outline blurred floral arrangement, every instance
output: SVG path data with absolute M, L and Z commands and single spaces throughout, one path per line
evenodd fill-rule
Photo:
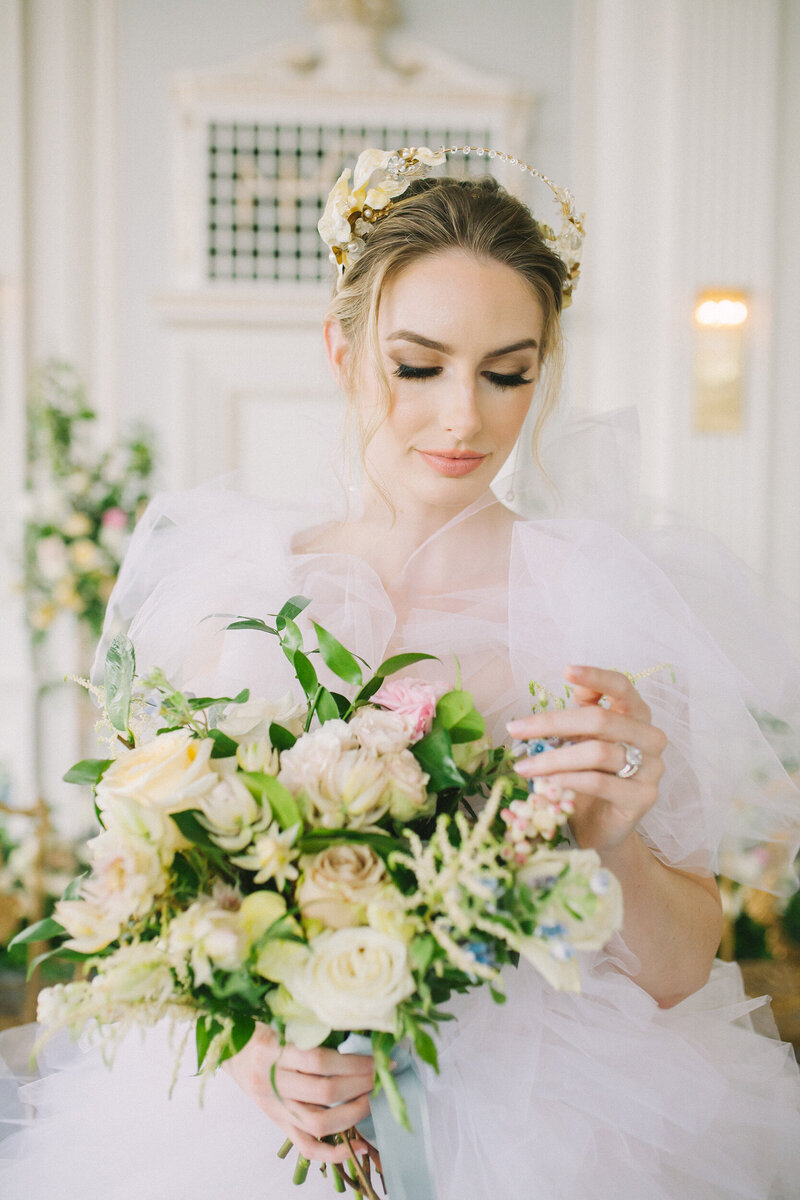
M 25 506 L 24 587 L 27 620 L 34 642 L 41 642 L 58 614 L 66 610 L 85 625 L 93 637 L 99 636 L 107 603 L 133 527 L 149 499 L 154 460 L 152 437 L 141 428 L 110 448 L 98 450 L 91 435 L 96 414 L 87 403 L 84 389 L 72 365 L 52 359 L 43 365 L 34 378 L 29 408 L 28 483 Z

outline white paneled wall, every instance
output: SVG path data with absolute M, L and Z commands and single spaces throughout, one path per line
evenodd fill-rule
M 800 58 L 797 5 L 779 0 L 689 0 L 644 4 L 636 0 L 582 0 L 575 10 L 576 187 L 589 212 L 585 283 L 576 307 L 572 388 L 593 411 L 637 403 L 643 427 L 643 480 L 663 514 L 682 513 L 710 529 L 796 601 L 800 599 L 800 445 L 793 352 L 800 316 L 798 301 L 797 170 L 800 106 L 797 102 L 797 65 Z M 747 290 L 750 300 L 743 430 L 737 433 L 698 433 L 691 428 L 692 316 L 696 291 L 717 285 Z

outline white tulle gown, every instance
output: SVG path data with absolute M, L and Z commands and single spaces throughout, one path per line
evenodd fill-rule
M 798 826 L 798 797 L 756 715 L 787 712 L 798 696 L 789 658 L 778 639 L 754 638 L 756 610 L 729 574 L 712 637 L 698 616 L 710 599 L 706 581 L 713 556 L 723 573 L 734 570 L 704 538 L 679 556 L 671 533 L 630 539 L 605 522 L 567 517 L 518 521 L 490 561 L 475 561 L 476 534 L 495 500 L 491 493 L 452 521 L 408 560 L 398 612 L 372 569 L 354 556 L 294 552 L 293 532 L 310 521 L 218 489 L 159 497 L 140 526 L 114 601 L 115 617 L 129 621 L 141 668 L 158 663 L 175 680 L 202 692 L 244 686 L 279 696 L 289 684 L 288 668 L 273 639 L 253 632 L 220 634 L 209 613 L 267 616 L 294 593 L 310 596 L 314 618 L 373 665 L 403 647 L 439 654 L 428 674 L 453 680 L 453 655 L 498 739 L 507 719 L 526 713 L 530 679 L 559 690 L 565 663 L 590 663 L 639 673 L 669 662 L 639 685 L 657 724 L 670 736 L 660 799 L 639 832 L 663 861 L 701 872 L 714 871 L 725 830 L 741 850 L 761 838 L 792 851 L 783 831 Z M 507 972 L 508 1003 L 499 1009 L 485 990 L 457 1000 L 440 1042 L 441 1074 L 425 1071 L 439 1200 L 794 1200 L 800 1193 L 800 1084 L 791 1048 L 755 1029 L 770 1028 L 767 1000 L 745 998 L 736 966 L 718 963 L 705 987 L 671 1010 L 661 1009 L 635 982 L 636 961 L 618 938 L 606 951 L 584 960 L 582 994 L 557 993 L 526 965 Z M 0 1146 L 0 1195 L 5 1200 L 179 1200 L 331 1198 L 334 1188 L 313 1166 L 303 1192 L 292 1186 L 290 1164 L 275 1157 L 284 1136 L 223 1072 L 210 1083 L 200 1108 L 191 1052 L 186 1053 L 173 1096 L 167 1099 L 175 1057 L 161 1028 L 128 1038 L 109 1072 L 96 1052 L 59 1039 L 45 1052 L 39 1079 L 16 1093 L 14 1072 L 24 1071 L 23 1030 L 0 1039 L 9 1067 L 0 1084 L 10 1134 Z

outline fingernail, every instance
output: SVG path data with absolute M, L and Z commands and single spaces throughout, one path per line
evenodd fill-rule
M 513 736 L 524 733 L 527 729 L 530 721 L 536 718 L 532 717 L 521 719 L 515 719 L 506 723 L 506 730 Z

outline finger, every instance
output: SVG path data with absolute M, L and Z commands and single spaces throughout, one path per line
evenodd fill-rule
M 333 1163 L 344 1163 L 350 1156 L 350 1151 L 344 1143 L 335 1145 L 328 1142 L 324 1142 L 314 1137 L 298 1126 L 288 1125 L 284 1130 L 298 1152 L 311 1161 L 323 1161 Z M 366 1144 L 360 1143 L 352 1143 L 353 1149 L 360 1153 L 366 1151 Z
M 285 1108 L 306 1132 L 319 1139 L 350 1128 L 369 1115 L 370 1109 L 368 1096 L 363 1096 L 355 1100 L 331 1107 L 324 1107 L 316 1105 L 293 1102 L 284 1103 Z
M 336 1050 L 319 1047 L 311 1050 L 301 1050 L 288 1042 L 282 1049 L 279 1058 L 281 1068 L 291 1069 L 310 1075 L 367 1075 L 374 1076 L 374 1059 L 371 1055 L 349 1054 L 341 1054 Z
M 372 1074 L 357 1076 L 315 1076 L 294 1071 L 276 1072 L 276 1082 L 280 1096 L 284 1099 L 311 1103 L 320 1106 L 332 1106 L 369 1094 L 372 1090 L 374 1082 Z
M 639 748 L 644 753 L 659 755 L 666 745 L 666 738 L 662 731 L 647 722 L 596 706 L 547 711 L 509 722 L 507 728 L 511 735 L 518 738 L 548 737 L 552 736 L 564 738 L 583 737 L 596 738 L 613 742 L 626 742 Z M 558 751 L 548 750 L 543 757 L 548 757 Z
M 614 711 L 648 720 L 650 715 L 650 710 L 629 679 L 621 672 L 594 667 L 573 665 L 565 668 L 565 677 L 574 685 L 573 698 L 580 704 L 597 704 L 602 697 L 608 697 Z
M 654 779 L 640 780 L 639 775 L 634 779 L 620 779 L 615 775 L 600 771 L 590 770 L 586 771 L 558 773 L 557 781 L 560 787 L 572 789 L 576 793 L 575 804 L 580 805 L 582 796 L 590 800 L 600 799 L 609 802 L 622 814 L 635 822 L 653 807 L 658 798 L 658 782 Z
M 528 778 L 556 775 L 560 773 L 581 770 L 600 770 L 616 775 L 625 767 L 627 760 L 625 748 L 621 743 L 596 739 L 588 739 L 525 758 L 515 766 L 517 773 Z M 663 763 L 659 756 L 644 755 L 637 775 L 642 779 L 647 775 L 659 778 L 663 772 Z

